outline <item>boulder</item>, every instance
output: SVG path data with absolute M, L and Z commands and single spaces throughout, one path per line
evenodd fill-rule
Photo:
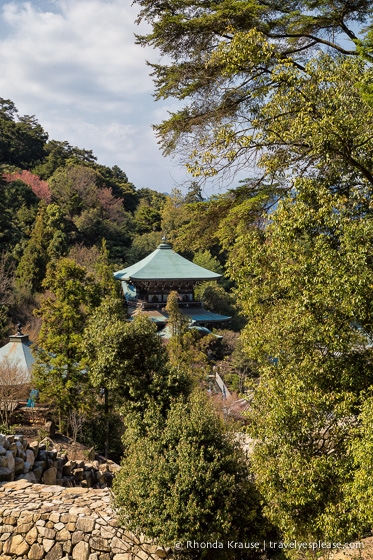
M 0 482 L 4 482 L 13 481 L 14 479 L 14 470 L 7 467 L 0 467 Z
M 17 475 L 22 474 L 24 471 L 24 462 L 22 458 L 18 457 L 16 457 L 15 460 L 15 466 L 14 471 L 16 476 Z
M 56 483 L 57 468 L 55 467 L 51 467 L 44 472 L 42 476 L 42 480 L 43 484 L 50 486 L 51 485 L 55 485 Z

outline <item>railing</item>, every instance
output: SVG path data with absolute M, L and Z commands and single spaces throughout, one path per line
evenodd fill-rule
M 141 308 L 144 310 L 149 309 L 153 309 L 155 308 L 160 310 L 165 308 L 167 304 L 166 302 L 148 302 L 140 300 L 133 300 L 128 302 L 128 307 L 134 308 L 141 304 Z M 195 301 L 179 301 L 179 308 L 203 308 L 203 303 Z

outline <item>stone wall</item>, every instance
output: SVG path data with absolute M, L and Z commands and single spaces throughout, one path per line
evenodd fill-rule
M 68 488 L 38 484 L 33 484 L 24 479 L 16 481 L 0 483 L 0 560 L 22 559 L 35 560 L 60 560 L 64 558 L 71 560 L 141 560 L 167 558 L 172 558 L 171 553 L 121 529 L 111 503 L 110 489 Z
M 102 458 L 90 461 L 79 461 L 69 460 L 67 454 L 59 454 L 54 447 L 54 442 L 49 438 L 42 442 L 35 441 L 29 444 L 23 435 L 0 435 L 0 482 L 5 482 L 23 479 L 33 483 L 43 483 L 49 485 L 57 484 L 66 487 L 73 487 L 77 486 L 98 488 L 111 487 L 113 476 L 120 467 L 111 461 L 106 461 Z

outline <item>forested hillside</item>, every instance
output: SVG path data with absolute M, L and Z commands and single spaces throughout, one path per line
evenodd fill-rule
M 118 166 L 110 168 L 100 164 L 91 151 L 72 146 L 66 141 L 49 140 L 47 134 L 34 116 L 20 116 L 12 101 L 0 99 L 0 162 L 1 166 L 0 205 L 0 266 L 1 270 L 0 297 L 0 339 L 5 337 L 17 322 L 29 323 L 34 321 L 30 312 L 37 306 L 38 295 L 46 290 L 44 283 L 49 263 L 68 256 L 85 268 L 88 273 L 93 273 L 103 242 L 108 265 L 119 268 L 139 260 L 155 249 L 161 240 L 162 230 L 172 238 L 187 215 L 183 210 L 184 204 L 203 200 L 199 188 L 192 184 L 186 196 L 175 190 L 169 198 L 156 190 L 157 185 L 137 189 Z M 214 260 L 210 252 L 202 252 L 199 257 L 201 266 L 221 267 L 223 260 Z M 225 307 L 234 314 L 230 297 L 222 288 L 218 288 L 221 292 L 221 301 L 210 305 Z M 197 254 L 187 250 L 186 254 L 191 260 Z

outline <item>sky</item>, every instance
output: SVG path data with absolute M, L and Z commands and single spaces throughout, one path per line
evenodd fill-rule
M 127 175 L 136 188 L 148 187 L 163 192 L 170 192 L 175 186 L 184 190 L 192 178 L 175 159 L 165 158 L 161 154 L 151 124 L 159 123 L 176 104 L 156 102 L 153 97 L 153 86 L 146 60 L 157 62 L 157 52 L 135 45 L 134 33 L 140 32 L 135 22 L 137 11 L 131 0 L 44 0 L 14 1 L 0 0 L 0 97 L 12 100 L 21 115 L 34 115 L 52 139 L 69 142 L 73 146 L 92 150 L 99 163 L 108 166 L 118 165 Z

